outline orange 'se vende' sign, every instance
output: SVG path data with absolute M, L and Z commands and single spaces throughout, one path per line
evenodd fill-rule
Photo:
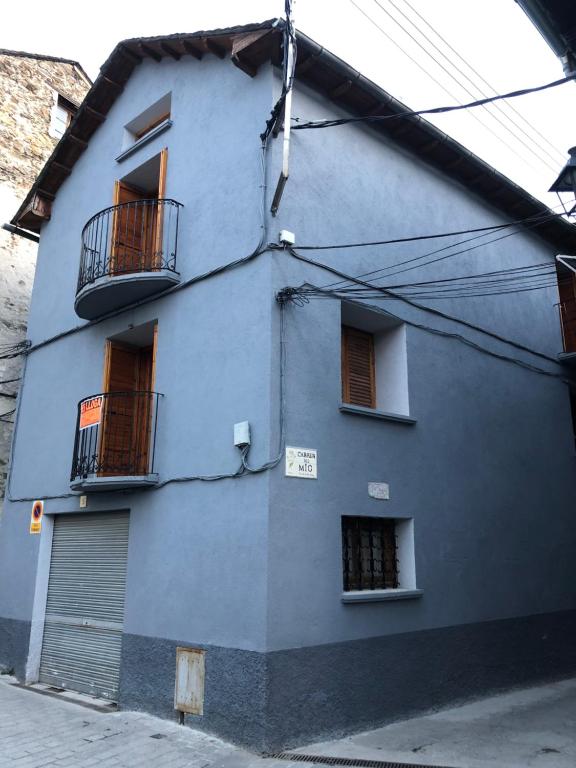
M 97 397 L 91 398 L 82 402 L 80 408 L 80 420 L 79 429 L 81 430 L 95 425 L 100 422 L 102 409 L 103 399 L 102 395 Z

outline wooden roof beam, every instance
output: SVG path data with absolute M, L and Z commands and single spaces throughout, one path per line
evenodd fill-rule
M 116 88 L 119 92 L 123 91 L 124 87 L 124 86 L 102 73 L 100 75 L 103 80 L 109 85 Z
M 231 59 L 233 64 L 253 78 L 257 73 L 262 57 L 258 55 L 258 48 L 263 49 L 262 39 L 270 34 L 270 30 L 266 29 L 235 37 L 232 40 L 232 44 Z
M 160 45 L 162 50 L 174 59 L 178 61 L 181 57 L 181 54 L 168 44 L 163 41 Z
M 222 60 L 226 55 L 226 49 L 221 45 L 217 43 L 211 38 L 204 38 L 204 42 L 208 50 Z
M 142 57 L 135 52 L 130 48 L 124 45 L 120 45 L 118 49 L 121 55 L 122 55 L 127 59 L 136 64 L 140 63 L 142 61 Z
M 69 173 L 70 175 L 72 168 L 62 163 L 53 160 L 52 164 L 55 168 L 69 176 Z
M 87 113 L 97 119 L 101 123 L 106 120 L 106 115 L 85 104 L 84 109 Z
M 139 43 L 139 47 L 146 57 L 147 56 L 159 63 L 162 59 L 162 55 L 149 46 L 143 43 Z
M 203 56 L 203 51 L 199 48 L 191 41 L 187 40 L 183 40 L 182 43 L 184 48 L 186 52 L 194 57 L 199 60 L 201 60 Z
M 318 52 L 309 56 L 303 61 L 299 62 L 297 60 L 296 69 L 296 74 L 301 75 L 307 72 L 317 61 L 320 57 L 323 51 L 323 47 Z
M 67 134 L 67 138 L 71 140 L 84 149 L 88 146 L 88 142 L 71 133 Z
M 351 88 L 353 84 L 352 80 L 349 79 L 344 81 L 340 84 L 328 92 L 329 98 L 336 99 L 346 94 Z

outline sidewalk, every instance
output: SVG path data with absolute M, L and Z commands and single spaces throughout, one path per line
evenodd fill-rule
M 97 712 L 65 701 L 13 686 L 14 679 L 0 676 L 0 768 L 257 768 L 288 768 L 290 763 L 263 759 L 222 741 L 185 727 L 141 713 L 125 712 Z
M 0 768 L 311 768 L 311 761 L 302 760 L 302 755 L 343 758 L 352 767 L 359 760 L 378 761 L 370 768 L 385 768 L 407 766 L 443 766 L 450 768 L 576 768 L 576 678 L 493 697 L 424 717 L 415 718 L 344 739 L 310 745 L 294 751 L 300 759 L 265 759 L 200 732 L 141 713 L 97 711 L 15 686 L 12 678 L 0 676 Z M 313 760 L 322 768 L 323 760 Z
M 342 757 L 460 768 L 576 768 L 576 678 L 551 684 L 529 688 L 484 699 L 462 706 L 444 710 L 432 715 L 399 722 L 385 727 L 335 741 L 314 744 L 294 751 L 304 754 Z

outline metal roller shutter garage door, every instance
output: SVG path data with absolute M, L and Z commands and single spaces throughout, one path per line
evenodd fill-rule
M 117 701 L 124 608 L 129 519 L 129 513 L 66 515 L 55 517 L 44 632 L 39 679 L 44 683 L 104 697 L 113 701 Z

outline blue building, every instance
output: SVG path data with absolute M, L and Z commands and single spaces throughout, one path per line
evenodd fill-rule
M 272 21 L 246 27 L 125 41 L 117 46 L 12 223 L 42 234 L 28 330 L 28 349 L 0 539 L 0 661 L 25 682 L 83 691 L 168 718 L 185 712 L 186 722 L 262 752 L 356 730 L 507 687 L 575 673 L 576 525 L 571 505 L 576 488 L 569 382 L 571 356 L 562 353 L 555 254 L 576 252 L 573 226 L 315 42 L 298 32 L 289 155 L 290 173 L 275 217 L 270 212 L 283 160 L 284 22 Z M 345 123 L 315 130 L 309 122 L 328 119 Z M 345 122 L 367 114 L 376 120 Z

